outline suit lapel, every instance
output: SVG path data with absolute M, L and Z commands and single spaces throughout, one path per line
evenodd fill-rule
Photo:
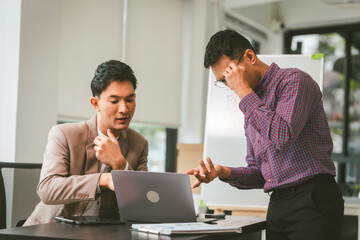
M 97 126 L 96 115 L 90 119 L 88 123 L 89 131 L 86 148 L 86 157 L 85 174 L 93 173 L 97 173 L 99 170 L 99 161 L 96 157 L 94 148 L 95 144 L 93 142 L 96 137 L 98 134 Z M 118 139 L 118 141 L 120 148 L 121 152 L 125 158 L 125 160 L 128 153 L 128 149 L 127 136 L 126 130 L 123 130 L 120 135 Z
M 99 162 L 97 158 L 96 157 L 94 148 L 95 144 L 93 142 L 95 138 L 98 134 L 97 129 L 96 115 L 89 120 L 88 125 L 89 129 L 87 142 L 86 145 L 86 159 L 85 170 L 85 174 L 93 173 L 97 173 L 99 170 Z

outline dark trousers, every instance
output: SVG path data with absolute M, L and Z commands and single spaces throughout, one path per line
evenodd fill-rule
M 320 174 L 301 184 L 281 190 L 274 190 L 271 194 L 267 215 L 266 238 L 268 240 L 340 240 L 344 211 L 344 201 L 341 193 L 333 177 L 329 175 Z

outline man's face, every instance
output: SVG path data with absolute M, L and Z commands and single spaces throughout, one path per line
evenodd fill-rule
M 117 137 L 120 133 L 120 132 L 128 127 L 133 116 L 135 111 L 136 104 L 135 99 L 136 97 L 134 88 L 130 81 L 123 81 L 121 82 L 115 81 L 110 83 L 106 89 L 100 94 L 100 98 L 96 96 L 91 98 L 91 102 L 94 108 L 98 112 L 97 119 L 98 127 L 102 133 L 107 135 L 107 129 L 110 129 Z
M 240 59 L 233 59 L 231 60 L 228 56 L 224 55 L 218 60 L 218 61 L 211 66 L 213 72 L 216 78 L 216 80 L 223 80 L 224 78 L 224 73 L 229 66 L 229 65 L 232 61 L 240 71 L 238 78 L 232 79 L 226 79 L 226 84 L 232 89 L 238 85 L 238 81 L 246 81 L 253 90 L 256 87 L 257 83 L 257 78 L 256 74 L 255 69 L 251 61 L 247 55 L 243 55 Z
M 238 61 L 239 60 L 231 60 L 230 58 L 225 55 L 223 55 L 218 61 L 211 66 L 213 72 L 216 78 L 216 80 L 222 80 L 224 79 L 224 75 L 223 74 L 225 70 L 229 65 L 230 62 L 233 61 L 236 65 Z

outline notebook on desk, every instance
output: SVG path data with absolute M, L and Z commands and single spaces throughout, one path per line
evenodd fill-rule
M 132 224 L 131 229 L 136 231 L 156 234 L 169 235 L 175 235 L 179 234 L 183 235 L 186 234 L 198 234 L 221 233 L 241 233 L 242 230 L 241 227 L 226 227 L 215 225 L 206 224 L 201 222 L 195 222 L 193 223 L 179 223 L 145 224 Z
M 153 222 L 166 223 L 193 222 L 197 221 L 189 177 L 187 174 L 172 173 L 147 172 L 133 171 L 111 170 L 117 201 L 121 218 L 128 221 Z M 210 222 L 215 219 L 205 219 Z

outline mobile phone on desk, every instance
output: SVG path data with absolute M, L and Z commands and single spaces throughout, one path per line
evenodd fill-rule
M 208 218 L 221 219 L 225 218 L 226 214 L 224 213 L 218 213 L 214 214 L 205 214 L 205 218 Z

